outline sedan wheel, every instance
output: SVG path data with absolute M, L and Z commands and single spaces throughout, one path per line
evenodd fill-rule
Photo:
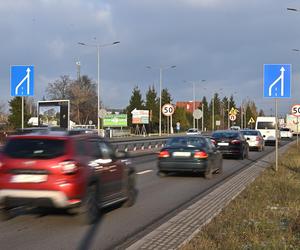
M 137 192 L 136 185 L 135 176 L 136 175 L 132 174 L 128 177 L 127 192 L 127 200 L 124 202 L 123 206 L 126 207 L 130 207 L 134 205 L 136 200 L 138 191 Z
M 96 222 L 100 217 L 100 210 L 98 204 L 98 189 L 96 183 L 92 185 L 88 186 L 86 194 L 86 196 L 83 201 L 83 202 L 79 208 L 77 214 L 78 218 L 82 224 L 92 224 Z
M 204 174 L 205 179 L 212 179 L 213 175 L 213 171 L 211 167 L 209 166 Z

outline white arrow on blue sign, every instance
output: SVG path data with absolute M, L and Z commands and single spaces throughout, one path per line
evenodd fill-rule
M 263 85 L 264 93 L 264 97 L 271 98 L 287 98 L 291 97 L 291 65 L 289 64 L 265 64 L 264 67 L 264 87 Z
M 19 66 L 11 66 L 11 96 L 33 96 L 34 94 L 34 66 L 21 66 L 17 65 Z

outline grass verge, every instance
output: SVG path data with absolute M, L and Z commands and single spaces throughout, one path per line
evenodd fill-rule
M 186 245 L 180 250 L 203 249 L 300 249 L 300 153 L 297 151 L 296 146 L 292 146 L 284 155 L 280 157 L 279 166 L 279 171 L 275 172 L 271 167 L 264 171 L 264 172 L 217 216 L 207 225 Z

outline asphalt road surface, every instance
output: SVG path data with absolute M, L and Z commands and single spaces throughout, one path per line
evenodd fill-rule
M 267 153 L 272 151 L 275 147 L 267 146 L 264 152 L 250 152 L 249 159 L 245 160 L 228 159 L 224 159 L 223 166 L 223 174 L 219 175 L 215 175 L 213 179 L 207 180 L 198 175 L 175 175 L 164 178 L 156 176 L 156 156 L 150 155 L 133 159 L 138 174 L 137 181 L 139 195 L 136 203 L 133 207 L 127 208 L 118 207 L 107 210 L 95 225 L 89 226 L 83 226 L 78 223 L 75 216 L 67 214 L 62 211 L 16 211 L 19 215 L 11 220 L 0 223 L 0 249 L 52 249 L 124 249 L 131 242 L 138 239 L 143 235 L 150 232 L 152 228 L 161 223 L 182 209 L 194 200 L 196 200 L 203 196 L 208 189 L 213 187 L 225 179 L 233 173 L 249 164 Z M 283 145 L 288 142 L 282 142 Z

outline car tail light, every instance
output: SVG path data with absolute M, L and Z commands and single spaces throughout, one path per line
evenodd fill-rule
M 262 140 L 262 138 L 258 136 L 256 136 L 256 141 L 258 141 Z
M 159 158 L 165 158 L 170 157 L 170 153 L 166 150 L 164 150 L 159 153 Z
M 242 142 L 239 140 L 232 140 L 231 143 L 234 144 L 240 144 Z
M 194 153 L 194 158 L 201 159 L 209 157 L 208 156 L 206 152 L 200 151 L 198 151 Z
M 71 160 L 72 161 L 64 161 L 59 163 L 59 167 L 60 166 L 63 173 L 66 174 L 73 174 L 77 172 L 78 170 L 78 165 L 77 167 L 76 162 Z

